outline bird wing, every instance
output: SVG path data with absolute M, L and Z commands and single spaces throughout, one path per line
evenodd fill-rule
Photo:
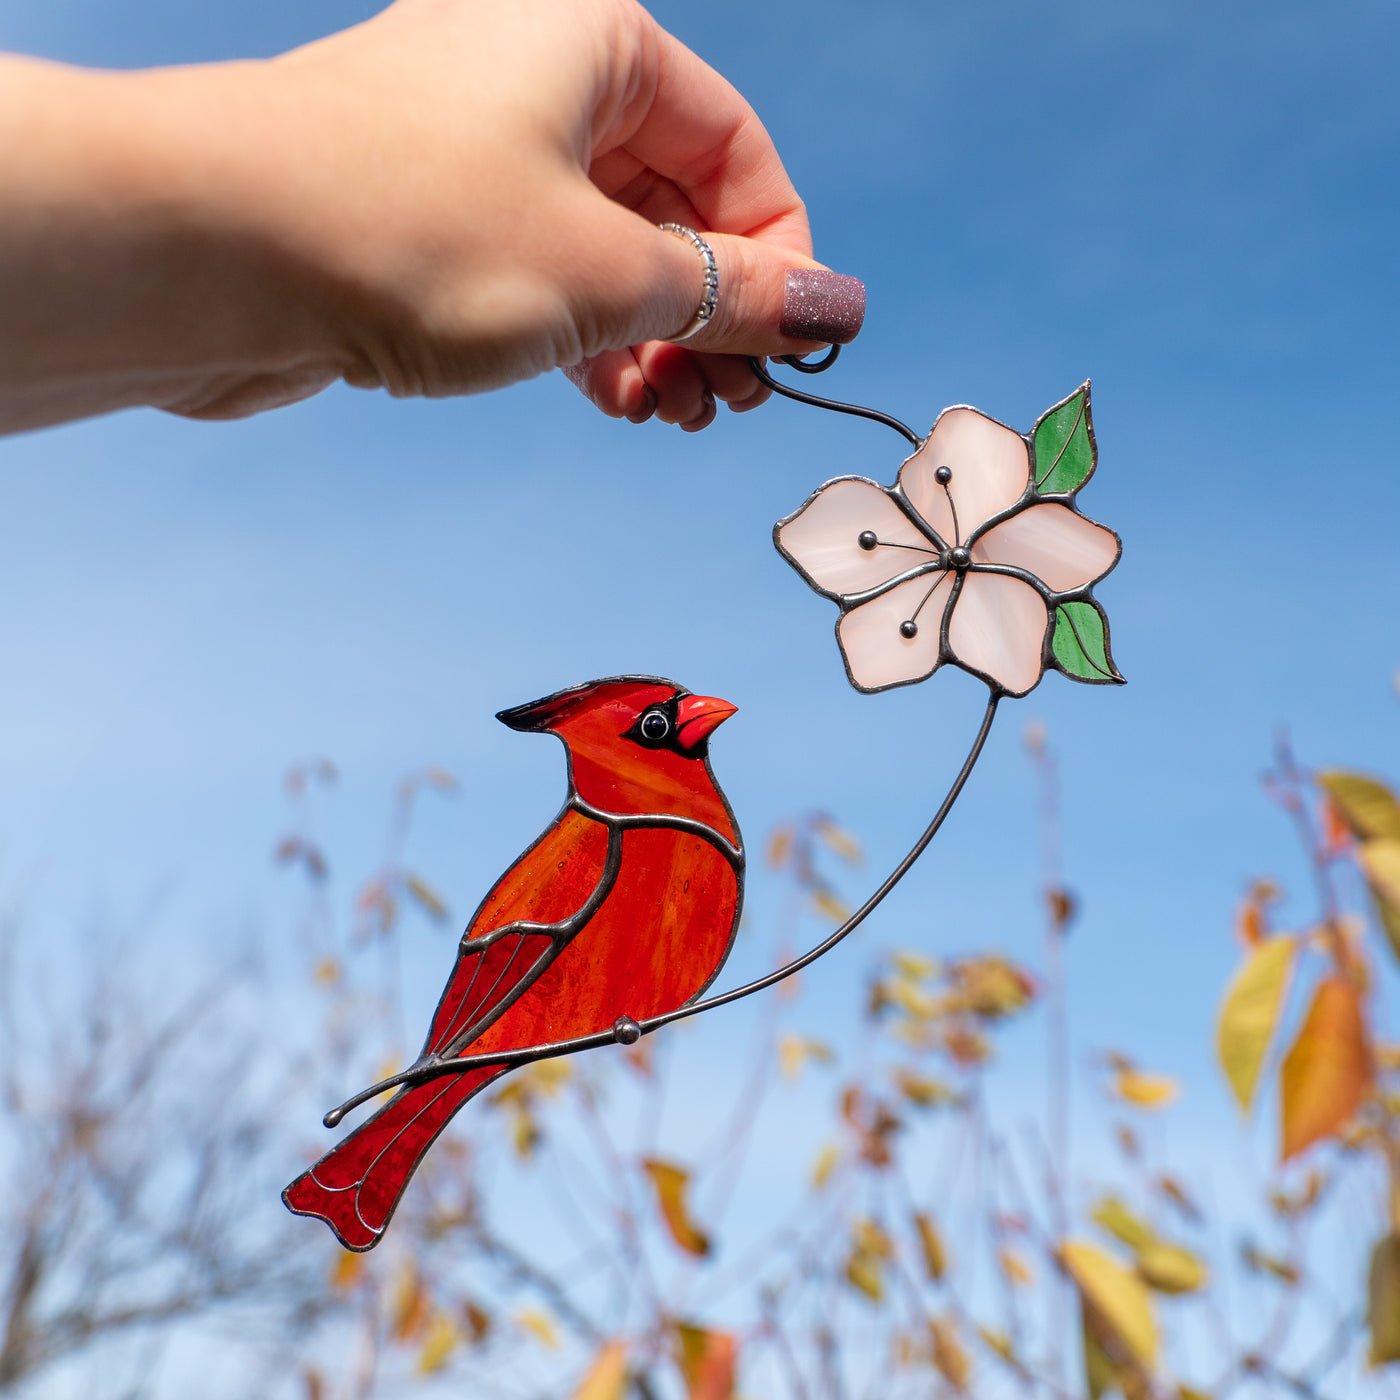
M 492 1053 L 504 1045 L 561 1039 L 604 1031 L 623 1015 L 640 1022 L 680 1007 L 704 992 L 725 960 L 738 922 L 741 890 L 737 870 L 720 848 L 691 832 L 659 827 L 624 828 L 620 873 L 584 932 L 541 971 L 520 1009 L 478 1038 L 474 1053 Z
M 474 915 L 462 940 L 458 959 L 433 1018 L 422 1055 L 457 1055 L 488 1027 L 539 977 L 602 903 L 615 878 L 620 851 L 620 834 L 607 824 L 570 809 L 565 811 L 495 884 Z

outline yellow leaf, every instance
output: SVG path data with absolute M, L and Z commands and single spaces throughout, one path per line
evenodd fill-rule
M 681 1322 L 674 1325 L 677 1360 L 691 1400 L 732 1400 L 737 1370 L 737 1343 L 731 1334 L 706 1329 L 690 1323 Z
M 1010 1365 L 1019 1368 L 1020 1364 L 1011 1337 L 1004 1332 L 978 1325 L 976 1329 L 979 1337 L 986 1346 Z
M 884 1286 L 880 1262 L 871 1256 L 855 1253 L 848 1258 L 845 1268 L 845 1276 L 848 1282 L 873 1302 L 878 1303 L 884 1299 Z
M 328 956 L 320 959 L 315 967 L 313 978 L 317 985 L 326 986 L 332 986 L 338 983 L 341 977 L 341 966 L 337 959 Z
M 1128 1067 L 1118 1070 L 1115 1076 L 1114 1088 L 1120 1098 L 1140 1108 L 1155 1110 L 1167 1106 L 1178 1096 L 1179 1086 L 1172 1077 L 1148 1074 Z
M 1393 793 L 1379 781 L 1363 775 L 1336 770 L 1319 773 L 1318 779 L 1342 818 L 1358 838 L 1364 841 L 1378 838 L 1400 840 L 1400 804 Z
M 1361 849 L 1359 859 L 1378 910 L 1380 920 L 1393 950 L 1400 958 L 1400 840 L 1390 838 L 1368 841 Z
M 489 1098 L 491 1106 L 505 1108 L 510 1112 L 512 1139 L 517 1154 L 523 1159 L 529 1159 L 543 1139 L 543 1129 L 534 1109 L 541 1099 L 554 1098 L 573 1075 L 573 1068 L 560 1058 L 537 1061 L 519 1070 Z
M 399 1275 L 394 1288 L 390 1308 L 390 1334 L 395 1341 L 410 1340 L 422 1331 L 430 1315 L 428 1294 L 416 1269 L 410 1264 Z
M 348 1291 L 358 1283 L 364 1274 L 366 1263 L 364 1254 L 343 1249 L 338 1255 L 331 1271 L 331 1286 L 338 1291 Z
M 784 1078 L 794 1080 L 799 1076 L 806 1057 L 805 1042 L 802 1037 L 788 1033 L 780 1038 L 778 1049 L 779 1067 Z
M 512 1115 L 512 1140 L 515 1151 L 522 1160 L 530 1158 L 543 1138 L 543 1133 L 527 1102 L 520 1102 L 515 1108 Z
M 1155 1362 L 1157 1350 L 1157 1331 L 1149 1292 L 1141 1280 L 1113 1258 L 1092 1244 L 1070 1240 L 1062 1245 L 1060 1253 L 1063 1264 L 1083 1297 L 1142 1366 L 1150 1368 Z
M 531 1091 L 549 1098 L 556 1097 L 562 1088 L 571 1081 L 574 1071 L 573 1066 L 560 1056 L 538 1061 L 517 1072 L 523 1075 L 524 1081 Z
M 927 1276 L 931 1281 L 940 1281 L 943 1277 L 947 1266 L 946 1252 L 942 1238 L 933 1219 L 925 1213 L 915 1213 L 913 1219 L 920 1242 L 921 1251 Z
M 1092 1326 L 1089 1306 L 1081 1301 L 1081 1329 L 1082 1333 L 1085 1382 L 1090 1400 L 1099 1400 L 1104 1393 L 1118 1388 L 1119 1378 L 1117 1370 L 1107 1356 Z
M 889 1236 L 877 1222 L 868 1218 L 858 1218 L 853 1225 L 852 1231 L 854 1243 L 857 1250 L 886 1260 L 894 1257 L 894 1246 Z
M 839 857 L 850 864 L 859 864 L 863 858 L 862 846 L 855 837 L 827 818 L 816 822 L 814 829 L 818 837 Z
M 548 1349 L 555 1350 L 560 1346 L 560 1338 L 554 1319 L 547 1313 L 539 1309 L 525 1308 L 516 1313 L 515 1320 L 520 1327 L 529 1332 Z
M 1386 902 L 1395 905 L 1400 905 L 1400 840 L 1394 839 L 1368 841 L 1361 849 L 1361 863 L 1374 893 Z
M 999 1264 L 1007 1278 L 1014 1284 L 1020 1286 L 1029 1286 L 1033 1281 L 1033 1272 L 1029 1264 L 1021 1254 L 1008 1248 L 1003 1248 L 998 1255 Z
M 845 922 L 850 916 L 851 910 L 836 896 L 826 889 L 819 889 L 812 892 L 812 900 L 816 910 L 837 924 Z
M 896 1086 L 905 1099 L 920 1107 L 932 1107 L 954 1102 L 958 1096 L 947 1085 L 936 1079 L 905 1069 L 898 1069 L 894 1076 Z
M 1372 1252 L 1369 1269 L 1367 1318 L 1370 1337 L 1370 1365 L 1377 1366 L 1400 1360 L 1400 1235 L 1392 1233 L 1379 1240 Z
M 884 1295 L 883 1271 L 885 1263 L 894 1257 L 894 1246 L 889 1236 L 876 1221 L 866 1218 L 857 1218 L 852 1224 L 852 1246 L 845 1268 L 845 1276 L 852 1285 L 874 1302 L 882 1302 Z
M 705 1256 L 711 1251 L 711 1241 L 692 1219 L 689 1213 L 686 1198 L 691 1174 L 681 1167 L 656 1159 L 645 1159 L 642 1164 L 652 1182 L 664 1220 L 676 1244 L 685 1251 L 696 1256 Z
M 900 977 L 880 984 L 885 999 L 910 1015 L 919 1018 L 928 1018 L 937 1014 L 940 1008 L 938 1001 L 913 980 Z
M 920 981 L 932 976 L 938 971 L 939 965 L 937 960 L 924 953 L 913 950 L 896 950 L 889 955 L 890 963 L 901 976 L 914 981 Z
M 674 1333 L 676 1360 L 688 1389 L 692 1388 L 698 1375 L 700 1366 L 709 1345 L 709 1333 L 705 1328 L 685 1321 L 679 1321 L 674 1324 Z
M 951 1316 L 930 1318 L 929 1325 L 934 1366 L 956 1392 L 965 1393 L 971 1373 L 971 1359 L 958 1337 L 954 1321 Z
M 1301 1030 L 1283 1062 L 1281 1075 L 1282 1157 L 1285 1162 L 1319 1140 L 1333 1135 L 1354 1116 L 1370 1089 L 1373 1073 L 1359 993 L 1351 980 L 1333 974 L 1319 984 Z
M 614 1340 L 605 1344 L 598 1353 L 591 1367 L 574 1394 L 573 1400 L 624 1400 L 628 1384 L 626 1344 L 622 1341 Z
M 1243 1261 L 1250 1270 L 1269 1274 L 1290 1286 L 1298 1284 L 1301 1276 L 1297 1267 L 1290 1262 L 1263 1253 L 1251 1245 L 1246 1245 L 1243 1251 Z
M 1117 1196 L 1108 1195 L 1096 1202 L 1090 1213 L 1090 1218 L 1124 1244 L 1136 1252 L 1155 1241 L 1155 1232 L 1145 1223 L 1135 1216 Z
M 1290 936 L 1275 936 L 1254 945 L 1229 986 L 1219 1016 L 1217 1028 L 1217 1054 L 1223 1070 L 1243 1112 L 1249 1112 L 1257 1082 L 1284 1003 L 1289 977 L 1299 945 Z
M 824 1041 L 785 1033 L 780 1039 L 778 1050 L 780 1069 L 785 1079 L 794 1080 L 799 1076 L 804 1065 L 809 1059 L 822 1063 L 830 1063 L 834 1057 L 830 1048 Z
M 1208 1278 L 1208 1271 L 1200 1259 L 1184 1247 L 1154 1240 L 1139 1251 L 1137 1259 L 1138 1274 L 1150 1287 L 1159 1292 L 1175 1295 L 1197 1291 L 1204 1286 Z
M 826 1184 L 840 1160 L 841 1150 L 838 1144 L 829 1143 L 821 1149 L 813 1165 L 811 1178 L 813 1189 L 820 1191 Z
M 1035 986 L 1029 975 L 1002 956 L 991 955 L 964 961 L 955 965 L 953 974 L 959 1001 L 969 1012 L 988 1020 L 999 1020 L 1024 1008 L 1034 998 Z
M 794 839 L 794 830 L 789 824 L 775 828 L 770 837 L 767 852 L 767 860 L 770 867 L 776 869 L 781 867 L 787 860 L 792 850 Z
M 441 1311 L 432 1316 L 417 1361 L 417 1370 L 423 1374 L 433 1374 L 444 1368 L 459 1340 L 459 1334 L 451 1318 Z
M 406 885 L 409 891 L 428 915 L 437 922 L 448 918 L 448 907 L 440 895 L 419 876 L 411 874 L 406 877 Z

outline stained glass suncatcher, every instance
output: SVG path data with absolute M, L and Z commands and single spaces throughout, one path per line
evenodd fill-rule
M 884 423 L 914 446 L 890 487 L 853 475 L 828 481 L 772 531 L 778 549 L 816 591 L 837 604 L 836 638 L 850 683 L 868 694 L 923 681 L 948 664 L 987 684 L 987 707 L 961 768 L 915 845 L 858 910 L 815 948 L 764 978 L 703 998 L 727 958 L 740 915 L 745 859 L 737 824 L 709 766 L 709 738 L 736 707 L 652 676 L 622 676 L 579 685 L 498 715 L 511 729 L 555 734 L 568 751 L 568 794 L 558 816 L 489 891 L 465 932 L 419 1059 L 404 1071 L 364 1090 L 325 1116 L 326 1127 L 389 1088 L 398 1091 L 380 1110 L 287 1187 L 282 1197 L 292 1211 L 324 1219 L 347 1249 L 368 1250 L 379 1241 L 414 1170 L 450 1118 L 485 1086 L 521 1063 L 615 1043 L 629 1044 L 664 1025 L 751 995 L 790 976 L 834 948 L 876 908 L 932 841 L 970 776 L 1003 698 L 1025 696 L 1050 668 L 1083 683 L 1119 684 L 1105 613 L 1092 592 L 1121 556 L 1119 537 L 1079 512 L 1076 498 L 1098 465 L 1088 382 L 1042 416 L 1024 436 L 966 405 L 945 410 L 925 438 L 882 412 L 824 400 L 778 383 L 759 362 L 750 362 L 761 379 L 787 398 Z M 787 362 L 809 374 L 831 365 L 835 352 L 819 363 Z

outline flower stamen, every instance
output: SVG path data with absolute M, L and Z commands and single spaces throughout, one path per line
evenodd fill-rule
M 899 548 L 936 556 L 939 555 L 939 550 L 928 547 L 894 541 L 887 541 L 879 539 L 875 532 L 870 530 L 863 530 L 857 538 L 857 544 L 863 550 L 869 552 L 874 550 L 878 547 Z
M 908 640 L 914 638 L 918 632 L 917 618 L 921 611 L 948 576 L 946 572 L 942 572 L 933 585 L 926 593 L 911 617 L 900 623 L 899 628 L 901 636 Z
M 954 546 L 961 545 L 960 532 L 957 517 L 955 504 L 951 495 L 950 484 L 952 477 L 952 469 L 946 465 L 940 465 L 934 473 L 935 481 L 944 489 L 952 516 L 954 535 Z

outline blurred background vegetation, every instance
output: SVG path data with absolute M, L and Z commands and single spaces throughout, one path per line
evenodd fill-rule
M 1215 1004 L 1218 1067 L 1241 1109 L 1237 1137 L 1262 1143 L 1270 1166 L 1257 1180 L 1198 1179 L 1174 1165 L 1164 1129 L 1191 1108 L 1178 1079 L 1116 1047 L 1085 1044 L 1069 1018 L 1064 949 L 1093 890 L 1065 884 L 1057 756 L 1038 721 L 1023 736 L 1039 830 L 1040 957 L 1024 964 L 989 943 L 972 906 L 929 907 L 921 927 L 866 934 L 802 976 L 838 978 L 858 1002 L 855 1035 L 822 1024 L 795 982 L 634 1045 L 526 1066 L 472 1104 L 428 1157 L 383 1244 L 368 1256 L 342 1251 L 316 1223 L 283 1214 L 275 1184 L 317 1153 L 317 1112 L 410 1054 L 398 971 L 404 944 L 455 924 L 412 849 L 414 809 L 458 790 L 441 768 L 412 774 L 397 787 L 381 862 L 345 881 L 318 839 L 316 811 L 334 798 L 338 774 L 324 759 L 287 773 L 288 828 L 273 852 L 298 906 L 300 960 L 319 1012 L 300 1027 L 268 1020 L 266 970 L 236 955 L 179 997 L 152 997 L 133 961 L 99 948 L 84 968 L 55 962 L 15 917 L 5 925 L 0 1389 L 22 1395 L 281 1395 L 328 1400 L 407 1394 L 631 1400 L 1122 1394 L 1127 1400 L 1388 1394 L 1400 1372 L 1400 1052 L 1385 1021 L 1381 976 L 1400 948 L 1400 800 L 1380 778 L 1302 765 L 1281 740 L 1262 793 L 1287 818 L 1311 876 L 1301 920 L 1279 923 L 1285 891 L 1264 875 L 1245 882 L 1233 922 L 1222 908 L 1216 937 L 1235 942 L 1239 966 L 1226 986 L 1200 989 Z M 784 891 L 772 922 L 744 925 L 749 955 L 772 966 L 840 919 L 867 879 L 859 839 L 822 812 L 780 824 L 766 842 L 766 877 Z M 997 1107 L 998 1042 L 1019 1021 L 1040 1039 L 1043 1074 L 1012 1114 Z M 1075 1096 L 1110 1129 L 1084 1145 L 1073 1134 Z M 714 1057 L 714 1037 L 743 1040 L 742 1054 Z

